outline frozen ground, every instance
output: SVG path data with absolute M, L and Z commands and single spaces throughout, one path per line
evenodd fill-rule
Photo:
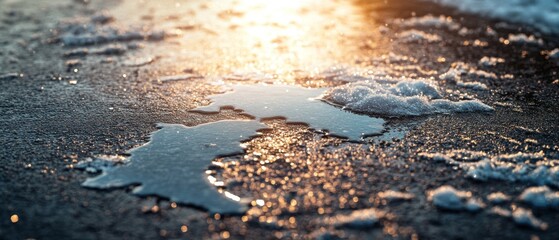
M 360 1 L 348 2 L 296 1 L 285 3 L 178 1 L 26 1 L 0 0 L 0 123 L 2 131 L 0 138 L 0 237 L 8 239 L 174 239 L 223 238 L 276 239 L 335 238 L 362 239 L 559 239 L 558 210 L 559 110 L 558 39 L 549 31 L 530 30 L 529 26 L 461 12 L 424 1 Z M 292 114 L 300 97 L 323 109 L 333 109 L 330 119 L 315 113 L 291 115 L 318 130 L 341 126 L 353 130 L 363 128 L 350 119 L 369 120 L 374 134 L 363 141 L 350 141 L 310 130 L 307 124 L 288 124 L 290 117 L 269 119 L 270 114 L 259 106 L 269 100 L 285 115 Z M 231 130 L 243 132 L 231 139 L 188 141 L 198 129 L 213 130 L 219 138 Z M 197 169 L 182 167 L 179 155 L 190 156 L 190 151 L 202 154 Z M 282 94 L 262 84 L 297 84 L 295 95 Z M 255 83 L 264 96 L 238 96 Z M 190 194 L 175 190 L 191 183 L 202 189 Z M 222 105 L 235 106 L 211 113 L 190 110 L 208 106 L 211 111 Z M 224 194 L 206 201 L 196 193 Z M 475 108 L 459 112 L 461 103 L 474 103 Z M 338 125 L 336 112 L 344 113 L 347 122 Z M 234 143 L 243 139 L 244 153 L 230 155 L 242 149 Z M 250 138 L 244 134 L 251 135 L 262 126 L 269 128 Z M 313 97 L 321 92 L 330 105 Z M 445 103 L 443 108 L 432 108 L 434 100 Z M 253 128 L 231 127 L 235 124 L 250 123 Z M 183 174 L 198 174 L 199 178 L 177 178 Z M 220 94 L 237 83 L 236 92 Z M 220 130 L 211 126 L 227 123 L 233 123 Z M 121 187 L 101 190 L 82 187 Z M 237 203 L 227 205 L 222 195 Z M 168 123 L 163 129 L 157 130 L 157 123 Z M 414 99 L 420 106 L 405 103 Z

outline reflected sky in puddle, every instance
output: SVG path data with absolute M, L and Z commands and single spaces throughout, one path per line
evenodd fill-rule
M 155 195 L 167 198 L 174 202 L 191 205 L 205 209 L 211 212 L 233 214 L 240 214 L 247 210 L 247 205 L 242 203 L 239 197 L 227 192 L 219 193 L 215 186 L 215 181 L 207 178 L 205 171 L 216 157 L 241 153 L 243 149 L 239 143 L 247 140 L 256 135 L 258 130 L 267 128 L 264 124 L 254 121 L 221 121 L 192 127 L 186 127 L 182 125 L 160 124 L 161 129 L 152 133 L 150 142 L 142 146 L 128 151 L 131 155 L 129 164 L 118 167 L 105 169 L 101 175 L 89 179 L 81 185 L 91 188 L 105 189 L 138 185 L 132 193 L 143 196 Z
M 214 176 L 205 174 L 213 159 L 223 156 L 243 153 L 241 143 L 257 135 L 257 131 L 267 127 L 256 120 L 250 121 L 237 121 L 231 120 L 205 124 L 193 127 L 186 127 L 182 125 L 160 124 L 161 129 L 153 133 L 149 143 L 129 151 L 131 155 L 127 164 L 111 168 L 103 168 L 103 173 L 84 182 L 84 187 L 103 189 L 138 185 L 132 193 L 143 196 L 155 195 L 169 199 L 174 202 L 200 207 L 213 213 L 228 214 L 240 214 L 248 210 L 247 204 L 242 202 L 241 198 L 229 192 L 215 188 L 225 186 L 223 182 L 217 180 Z M 288 123 L 305 123 L 315 130 L 328 130 L 331 135 L 346 137 L 357 142 L 364 136 L 382 133 L 384 120 L 345 111 L 317 99 L 325 89 L 309 89 L 296 86 L 280 85 L 234 85 L 231 92 L 211 97 L 213 103 L 208 106 L 194 109 L 199 112 L 219 112 L 221 107 L 232 105 L 261 120 L 276 117 L 285 117 Z
M 285 117 L 288 122 L 306 123 L 313 129 L 318 130 L 327 130 L 329 134 L 344 137 L 354 141 L 358 141 L 365 136 L 380 134 L 383 130 L 384 119 L 374 118 L 364 115 L 355 114 L 338 108 L 320 100 L 320 96 L 326 89 L 311 89 L 294 86 L 282 85 L 233 85 L 231 92 L 210 97 L 212 103 L 208 106 L 196 108 L 195 111 L 208 112 L 218 112 L 220 107 L 231 106 L 241 110 L 250 115 L 260 119 L 276 117 Z

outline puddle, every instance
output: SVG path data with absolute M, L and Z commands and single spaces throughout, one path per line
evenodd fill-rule
M 242 203 L 241 198 L 225 191 L 221 194 L 204 173 L 216 157 L 241 153 L 243 149 L 240 144 L 258 134 L 258 130 L 266 128 L 264 124 L 254 121 L 235 121 L 231 120 L 205 124 L 194 127 L 172 124 L 160 124 L 161 129 L 153 133 L 149 143 L 129 151 L 132 156 L 128 159 L 129 163 L 120 167 L 108 168 L 100 175 L 86 180 L 82 185 L 89 188 L 106 189 L 138 185 L 132 193 L 142 196 L 156 195 L 177 203 L 196 206 L 207 210 L 212 213 L 233 214 L 239 214 L 247 211 L 247 205 Z
M 360 140 L 365 136 L 375 135 L 383 132 L 385 120 L 381 119 L 353 113 L 338 108 L 318 99 L 326 89 L 321 88 L 317 89 L 309 89 L 296 86 L 280 85 L 235 85 L 231 87 L 233 91 L 218 95 L 210 96 L 212 102 L 210 105 L 194 109 L 194 111 L 203 112 L 219 112 L 220 107 L 228 106 L 232 106 L 243 111 L 248 114 L 260 119 L 279 117 L 285 117 L 288 123 L 304 123 L 308 124 L 310 128 L 320 131 L 327 130 L 329 134 L 344 137 L 356 141 Z

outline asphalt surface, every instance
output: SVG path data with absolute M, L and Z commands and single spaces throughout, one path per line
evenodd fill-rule
M 270 205 L 252 208 L 246 216 L 209 216 L 205 211 L 189 206 L 178 206 L 157 197 L 140 198 L 130 193 L 131 188 L 102 191 L 83 188 L 79 185 L 91 174 L 71 168 L 77 161 L 99 154 L 123 154 L 129 149 L 147 142 L 157 123 L 173 123 L 191 126 L 223 119 L 247 119 L 240 111 L 224 110 L 217 114 L 192 113 L 187 110 L 209 103 L 206 96 L 220 92 L 220 88 L 203 79 L 163 83 L 155 81 L 161 76 L 177 74 L 191 68 L 203 75 L 220 75 L 261 57 L 228 60 L 236 63 L 221 66 L 219 60 L 237 52 L 197 61 L 194 57 L 180 58 L 180 48 L 197 48 L 172 38 L 159 41 L 142 41 L 143 49 L 120 56 L 86 56 L 77 73 L 67 66 L 63 54 L 70 49 L 53 40 L 57 21 L 78 16 L 88 17 L 104 9 L 113 9 L 134 4 L 121 2 L 107 3 L 102 1 L 85 4 L 81 1 L 62 1 L 51 3 L 28 1 L 15 2 L 3 0 L 0 12 L 0 74 L 17 73 L 22 76 L 0 79 L 0 239 L 154 239 L 161 238 L 198 239 L 202 238 L 295 239 L 335 236 L 352 239 L 535 239 L 559 239 L 559 215 L 556 209 L 534 209 L 534 215 L 550 224 L 546 231 L 517 226 L 511 219 L 493 215 L 485 211 L 475 213 L 442 211 L 433 206 L 424 195 L 427 191 L 442 185 L 450 185 L 480 197 L 499 191 L 517 197 L 530 183 L 500 181 L 478 182 L 464 177 L 464 172 L 442 163 L 423 161 L 416 154 L 420 152 L 441 152 L 451 149 L 466 149 L 496 154 L 543 151 L 557 159 L 559 132 L 559 104 L 558 65 L 541 52 L 559 47 L 556 36 L 538 34 L 545 42 L 544 46 L 502 44 L 498 39 L 517 32 L 534 33 L 530 28 L 506 27 L 498 21 L 460 13 L 433 4 L 411 1 L 392 2 L 358 1 L 355 5 L 367 19 L 365 31 L 353 36 L 340 51 L 357 53 L 349 59 L 379 56 L 391 52 L 416 58 L 420 67 L 444 74 L 452 62 L 461 61 L 474 64 L 483 56 L 499 56 L 507 62 L 490 70 L 500 75 L 511 74 L 515 76 L 492 81 L 483 79 L 491 91 L 460 90 L 494 107 L 493 113 L 474 113 L 388 119 L 387 128 L 404 130 L 396 139 L 374 140 L 361 144 L 313 133 L 303 125 L 287 125 L 281 120 L 265 121 L 273 130 L 248 142 L 246 154 L 218 159 L 227 162 L 236 160 L 237 164 L 228 164 L 217 173 L 228 185 L 228 190 L 240 196 L 266 200 Z M 388 34 L 378 34 L 378 27 L 396 18 L 408 18 L 413 14 L 420 16 L 430 13 L 449 15 L 464 26 L 474 29 L 490 26 L 497 30 L 498 38 L 476 33 L 465 37 L 443 29 L 431 29 L 445 40 L 437 44 L 408 44 L 392 41 L 399 30 L 395 25 Z M 372 207 L 389 212 L 376 227 L 362 229 L 333 228 L 324 223 L 324 217 Z M 389 202 L 378 199 L 376 193 L 390 189 L 413 193 L 416 197 L 410 201 Z M 133 54 L 160 56 L 160 60 L 142 67 L 126 67 L 119 63 Z M 286 81 L 306 86 L 333 86 L 343 84 L 327 78 L 294 78 Z M 162 13 L 163 24 L 175 21 L 180 12 L 173 15 L 158 5 L 143 10 Z M 391 63 L 378 63 L 376 67 L 393 71 L 395 75 L 409 76 L 410 72 L 398 70 Z M 214 30 L 218 35 L 208 34 L 209 42 L 227 39 L 228 33 Z M 489 43 L 484 47 L 474 47 L 463 43 L 478 38 Z M 443 83 L 447 90 L 459 89 L 454 84 Z M 262 57 L 264 63 L 270 63 L 275 57 Z M 413 72 L 418 77 L 431 77 L 425 73 Z M 537 140 L 537 144 L 523 141 L 528 138 Z M 19 217 L 15 224 L 10 217 L 15 214 Z M 441 56 L 446 57 L 444 62 L 436 61 Z M 257 171 L 265 165 L 267 171 Z M 524 206 L 516 201 L 511 205 Z M 336 61 L 347 61 L 343 56 Z

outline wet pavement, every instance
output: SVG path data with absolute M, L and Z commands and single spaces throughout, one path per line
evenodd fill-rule
M 551 174 L 558 160 L 558 64 L 548 54 L 559 45 L 554 35 L 540 33 L 532 29 L 459 12 L 427 2 L 405 1 L 386 1 L 255 3 L 248 1 L 219 2 L 139 1 L 66 1 L 44 2 L 3 0 L 0 5 L 0 41 L 3 46 L 0 55 L 1 156 L 0 175 L 0 235 L 8 239 L 117 239 L 192 238 L 305 239 L 309 238 L 388 239 L 556 239 L 559 233 L 557 206 L 536 207 L 519 197 L 530 187 L 548 184 L 551 190 L 547 199 L 554 199 L 558 186 L 542 182 L 468 178 L 468 168 L 429 158 L 425 154 L 447 154 L 453 150 L 480 151 L 492 158 L 522 152 L 536 156 L 509 163 L 546 164 Z M 261 122 L 271 129 L 243 143 L 245 153 L 218 157 L 205 174 L 221 183 L 214 188 L 248 200 L 248 212 L 238 215 L 210 214 L 199 206 L 186 205 L 153 195 L 141 197 L 132 194 L 135 185 L 109 190 L 95 190 L 82 187 L 82 182 L 99 174 L 75 169 L 80 161 L 100 155 L 127 156 L 128 150 L 147 144 L 158 123 L 179 124 L 189 127 L 225 120 L 248 120 L 247 112 L 226 108 L 217 113 L 203 113 L 190 111 L 208 105 L 229 84 L 292 84 L 315 88 L 327 88 L 368 79 L 393 84 L 403 78 L 435 82 L 443 98 L 452 101 L 478 100 L 494 109 L 490 112 L 482 112 L 391 117 L 370 113 L 373 118 L 384 118 L 383 135 L 356 142 L 309 130 L 305 124 L 286 124 L 284 119 L 267 119 Z M 481 200 L 483 207 L 474 211 L 444 208 L 455 198 L 464 205 L 468 198 Z M 444 192 L 442 205 L 433 200 L 432 190 L 447 185 L 462 193 Z M 504 203 L 491 202 L 488 195 L 500 191 L 511 198 Z M 535 43 L 518 43 L 518 33 L 534 35 Z M 525 209 L 545 224 L 529 221 Z M 481 61 L 485 57 L 501 58 L 504 62 Z M 451 155 L 460 161 L 471 160 Z

